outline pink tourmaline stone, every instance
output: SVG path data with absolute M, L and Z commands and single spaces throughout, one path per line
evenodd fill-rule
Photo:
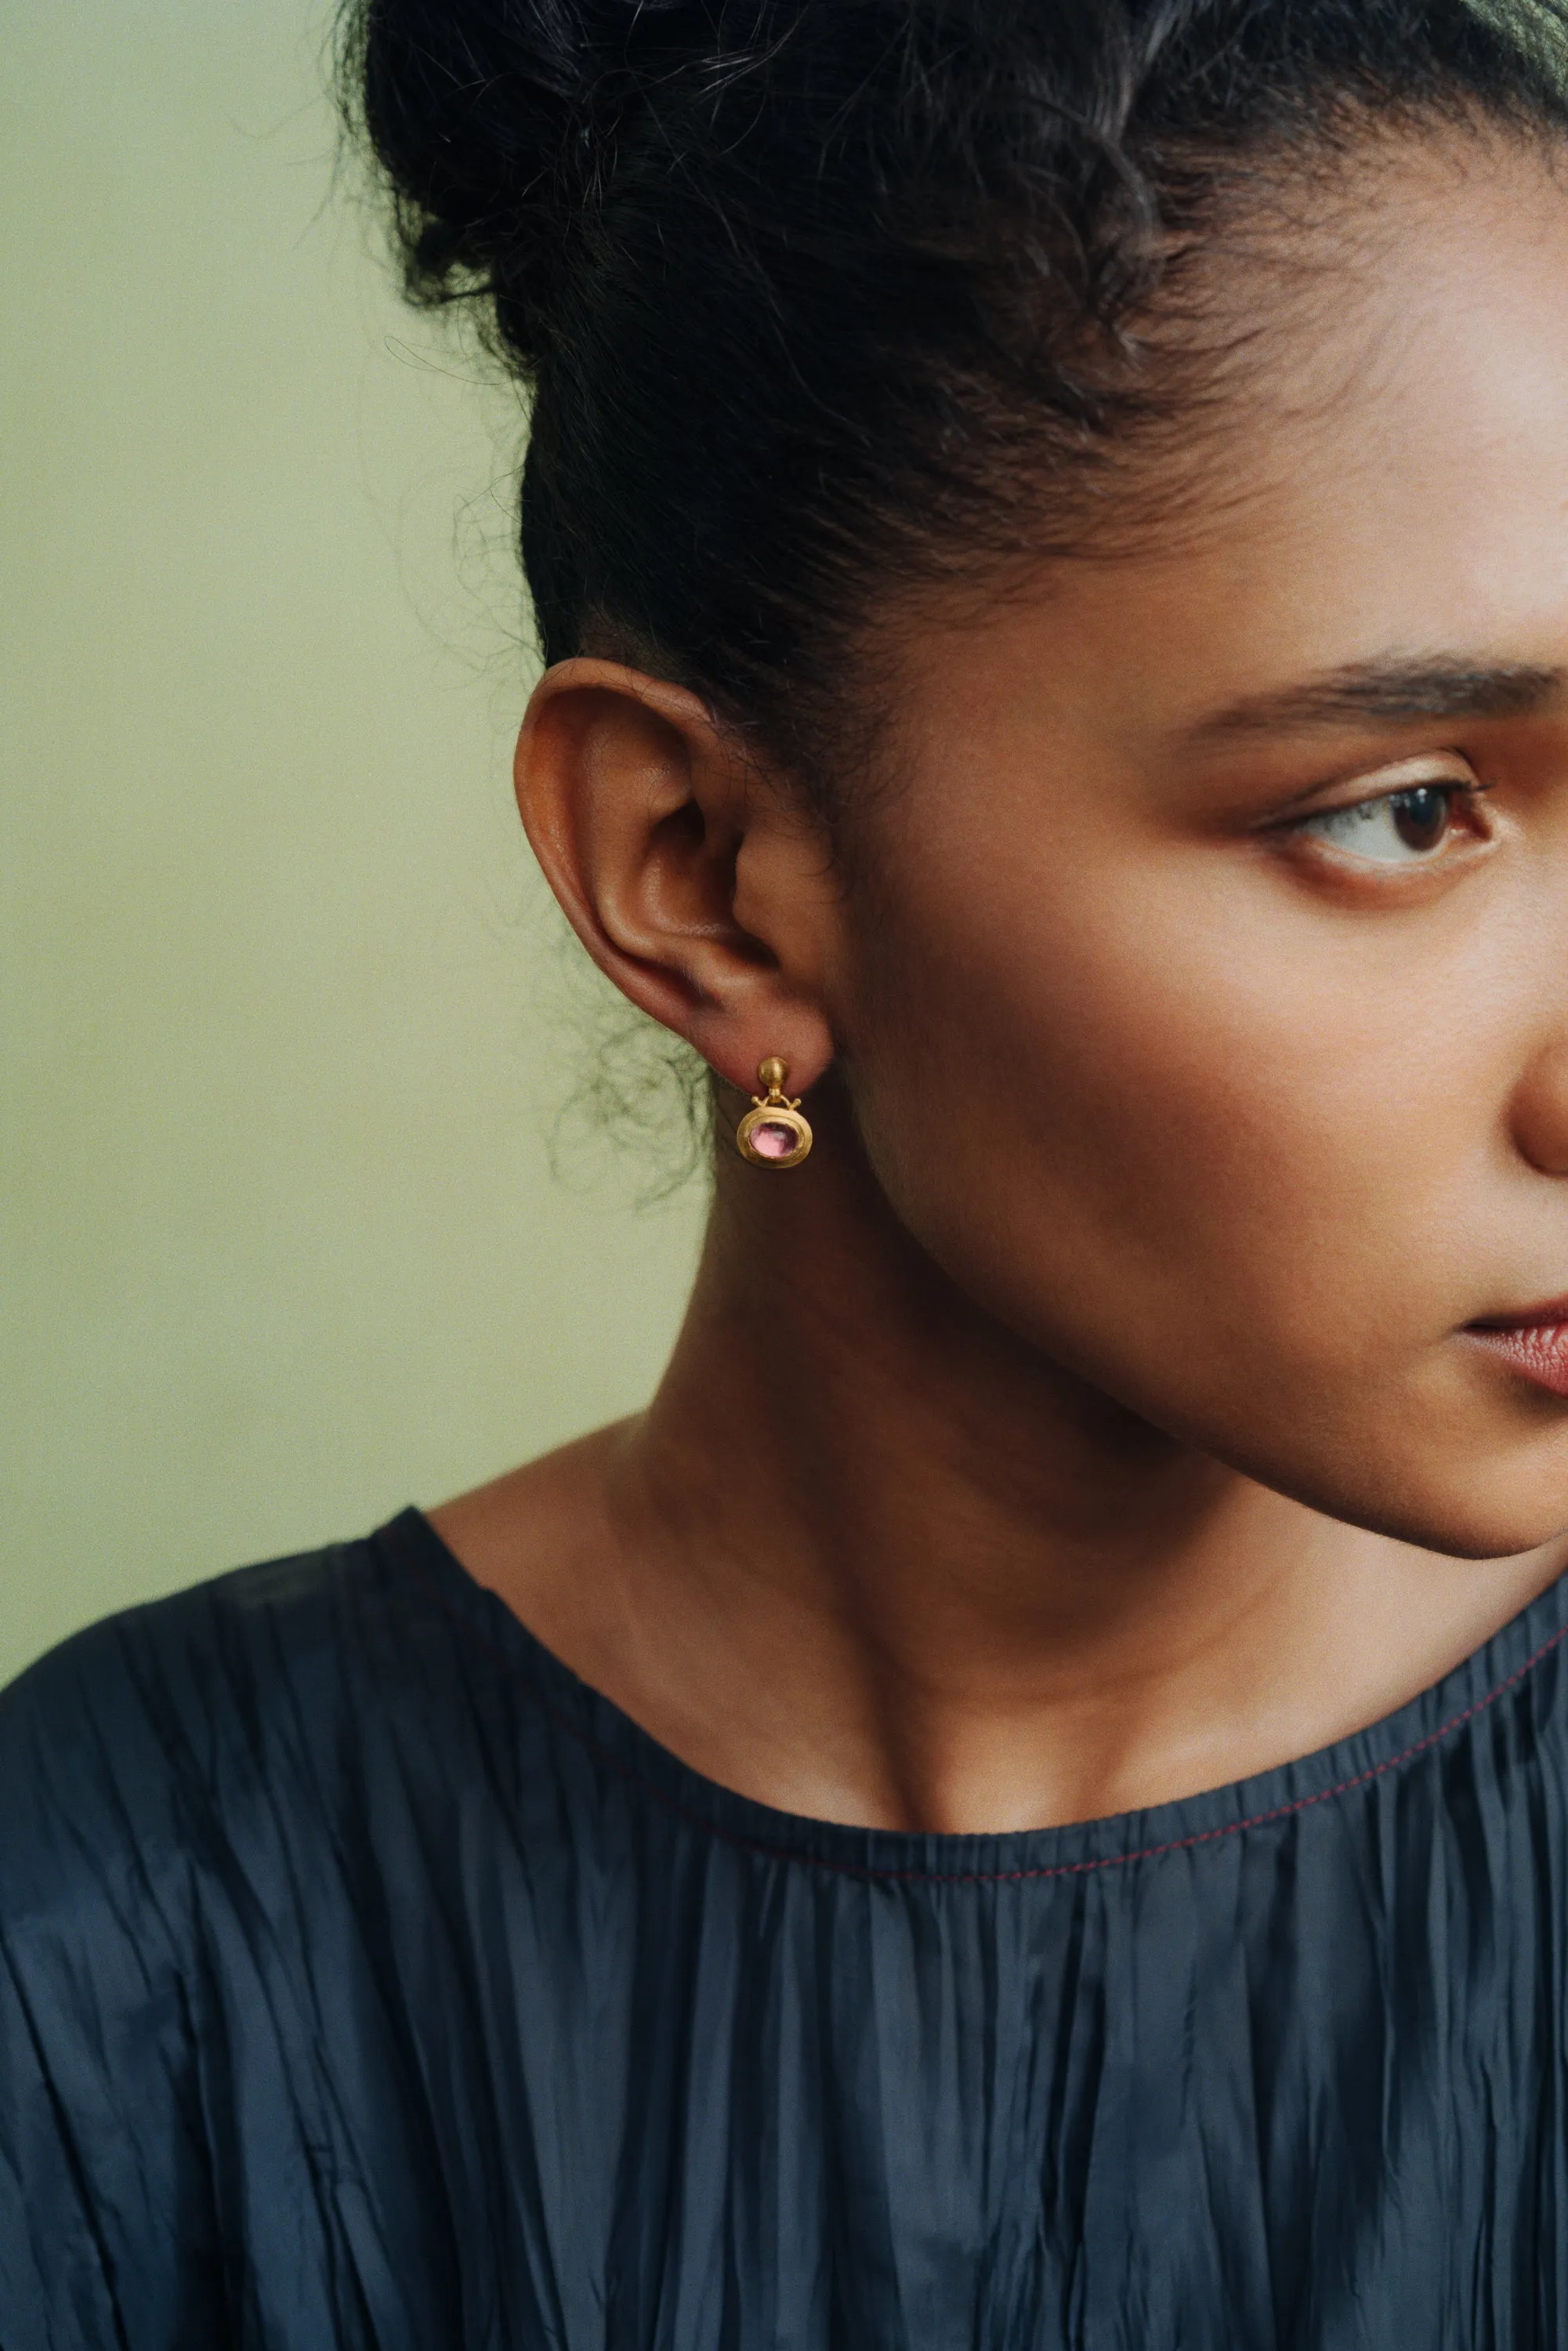
M 750 1133 L 751 1148 L 760 1156 L 776 1160 L 789 1157 L 798 1146 L 799 1137 L 792 1128 L 779 1122 L 767 1121 L 758 1123 Z

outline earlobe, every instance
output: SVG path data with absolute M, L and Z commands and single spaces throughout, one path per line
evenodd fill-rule
M 826 960 L 823 922 L 832 916 L 821 841 L 695 693 L 612 663 L 576 658 L 549 671 L 530 701 L 517 744 L 515 774 L 519 810 L 533 850 L 564 911 L 593 960 L 634 1004 L 692 1043 L 727 1081 L 751 1092 L 760 1062 L 775 1055 L 789 1062 L 797 1087 L 810 1085 L 832 1058 L 831 1034 L 820 993 Z M 737 918 L 737 888 L 744 871 L 745 925 Z

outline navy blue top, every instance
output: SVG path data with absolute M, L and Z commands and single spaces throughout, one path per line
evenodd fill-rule
M 60 1647 L 0 1697 L 0 2346 L 10 2351 L 1548 2351 L 1568 2345 L 1567 1578 L 1440 1685 L 1369 1731 L 1235 1788 L 1088 1825 L 988 1838 L 868 1832 L 784 1815 L 705 1782 L 556 1662 L 411 1511 L 372 1540 L 237 1573 L 104 1623 Z

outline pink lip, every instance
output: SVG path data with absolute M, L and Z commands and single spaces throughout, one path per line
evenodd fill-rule
M 1568 1298 L 1537 1306 L 1517 1315 L 1490 1317 L 1468 1326 L 1469 1334 L 1536 1385 L 1568 1399 Z

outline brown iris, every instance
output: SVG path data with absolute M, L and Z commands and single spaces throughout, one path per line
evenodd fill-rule
M 1431 851 L 1439 846 L 1448 829 L 1451 812 L 1451 793 L 1437 786 L 1419 786 L 1392 797 L 1390 806 L 1399 837 L 1405 845 L 1415 851 Z

